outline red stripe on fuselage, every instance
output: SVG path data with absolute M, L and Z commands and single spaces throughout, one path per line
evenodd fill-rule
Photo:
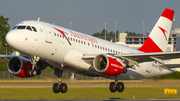
M 70 45 L 72 45 L 69 40 L 66 36 L 64 31 L 61 30 L 54 27 L 53 28 L 55 29 L 63 35 L 67 40 Z

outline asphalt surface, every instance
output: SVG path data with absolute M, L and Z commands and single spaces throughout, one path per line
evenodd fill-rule
M 91 99 L 86 99 L 82 100 L 22 100 L 25 101 L 180 101 L 180 99 L 95 99 L 97 100 Z M 0 100 L 1 101 L 23 101 L 21 100 Z

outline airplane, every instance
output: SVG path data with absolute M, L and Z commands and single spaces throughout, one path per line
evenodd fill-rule
M 169 64 L 166 60 L 172 59 L 180 57 L 180 52 L 176 51 L 172 52 L 166 52 L 167 45 L 170 33 L 173 18 L 174 14 L 174 10 L 166 8 L 158 20 L 144 44 L 138 49 L 134 49 L 123 45 L 121 45 L 85 34 L 69 29 L 57 26 L 58 25 L 50 24 L 45 22 L 32 20 L 23 21 L 15 25 L 13 29 L 8 32 L 5 38 L 8 45 L 12 47 L 15 50 L 26 55 L 26 56 L 0 55 L 0 57 L 5 57 L 9 58 L 7 65 L 9 72 L 16 76 L 23 77 L 32 77 L 41 74 L 41 70 L 45 69 L 48 65 L 54 69 L 54 75 L 56 75 L 59 81 L 53 85 L 53 89 L 54 93 L 67 93 L 68 88 L 66 83 L 62 83 L 62 79 L 61 79 L 63 71 L 67 71 L 87 76 L 96 77 L 102 77 L 115 80 L 115 82 L 110 82 L 109 88 L 111 92 L 123 92 L 125 87 L 123 82 L 118 82 L 118 80 L 130 80 L 150 78 L 168 74 L 174 72 L 176 68 L 180 67 L 180 64 Z

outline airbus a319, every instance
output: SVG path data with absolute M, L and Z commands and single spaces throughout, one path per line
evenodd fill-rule
M 170 64 L 164 60 L 172 59 L 180 57 L 180 52 L 166 52 L 167 45 L 170 33 L 173 18 L 174 14 L 174 11 L 170 9 L 165 9 L 155 25 L 147 39 L 143 45 L 139 49 L 135 49 L 122 45 L 117 44 L 112 42 L 100 39 L 92 36 L 68 29 L 44 22 L 38 21 L 23 21 L 17 24 L 12 30 L 7 33 L 6 38 L 6 42 L 15 50 L 21 53 L 26 54 L 26 56 L 1 55 L 1 57 L 5 57 L 9 58 L 7 65 L 9 72 L 15 75 L 23 78 L 36 76 L 41 74 L 41 70 L 45 69 L 48 65 L 54 69 L 54 74 L 58 77 L 58 82 L 53 85 L 53 89 L 54 93 L 66 93 L 68 88 L 66 83 L 63 83 L 61 79 L 63 71 L 68 71 L 79 74 L 87 76 L 96 77 L 103 77 L 108 79 L 112 79 L 116 82 L 110 82 L 109 88 L 111 92 L 124 92 L 124 86 L 123 82 L 118 82 L 118 80 L 128 80 L 141 79 L 159 76 L 168 74 L 174 72 L 174 68 L 176 68 L 180 66 L 179 64 Z

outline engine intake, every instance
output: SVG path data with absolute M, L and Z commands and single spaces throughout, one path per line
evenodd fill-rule
M 104 74 L 113 76 L 114 75 L 120 75 L 124 70 L 123 62 L 119 59 L 115 57 L 105 54 L 101 54 L 99 55 L 98 55 L 94 58 L 93 63 L 94 69 L 98 72 Z
M 31 77 L 33 76 L 29 76 L 28 73 L 29 70 L 32 70 L 32 65 L 29 59 L 26 58 L 21 56 L 17 56 L 10 58 L 8 62 L 7 67 L 10 73 L 12 73 L 14 75 L 21 77 Z

